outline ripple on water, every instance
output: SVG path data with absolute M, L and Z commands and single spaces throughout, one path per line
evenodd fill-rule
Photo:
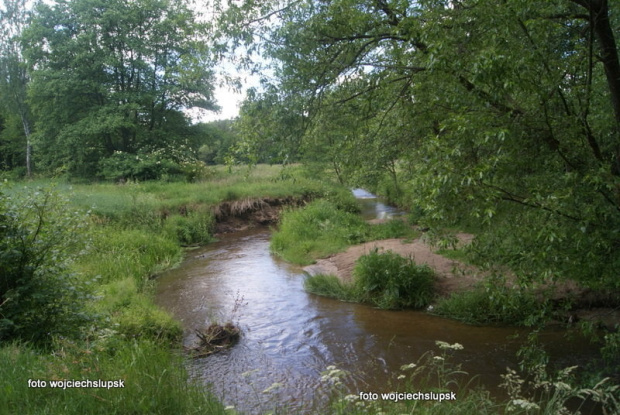
M 180 319 L 186 329 L 185 343 L 190 344 L 193 339 L 193 330 L 208 325 L 214 319 L 219 321 L 231 319 L 242 328 L 242 337 L 235 347 L 215 355 L 191 361 L 190 374 L 212 386 L 214 392 L 225 402 L 247 413 L 265 413 L 276 403 L 301 413 L 320 409 L 327 401 L 328 389 L 321 382 L 321 373 L 328 365 L 334 365 L 351 373 L 345 384 L 354 395 L 362 391 L 385 392 L 393 373 L 397 374 L 401 366 L 418 360 L 426 351 L 435 349 L 435 340 L 462 343 L 465 349 L 454 354 L 465 370 L 480 375 L 479 380 L 495 393 L 499 393 L 496 387 L 507 366 L 515 366 L 515 354 L 527 331 L 501 327 L 473 327 L 414 311 L 391 312 L 310 295 L 303 290 L 303 275 L 299 269 L 279 261 L 269 254 L 269 231 L 256 230 L 234 235 L 230 235 L 192 255 L 181 266 L 162 275 L 158 281 L 157 302 Z M 572 342 L 568 344 L 562 337 L 563 331 L 544 333 L 544 344 L 556 345 L 556 355 L 578 359 L 588 355 L 587 343 Z M 508 340 L 516 332 L 521 338 Z

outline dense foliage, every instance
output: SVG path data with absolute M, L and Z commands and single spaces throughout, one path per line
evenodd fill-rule
M 591 285 L 618 287 L 617 269 L 620 265 L 620 66 L 616 36 L 620 25 L 618 4 L 602 0 L 441 1 L 341 0 L 326 2 L 307 0 L 268 5 L 247 1 L 226 10 L 225 21 L 236 19 L 245 30 L 233 35 L 266 39 L 264 50 L 275 60 L 273 86 L 250 103 L 255 109 L 261 101 L 266 112 L 241 114 L 240 123 L 255 126 L 254 139 L 283 137 L 275 122 L 260 122 L 285 111 L 288 120 L 297 117 L 295 139 L 278 140 L 279 151 L 310 160 L 319 160 L 335 171 L 344 183 L 368 185 L 419 211 L 427 225 L 474 223 L 480 234 L 475 246 L 481 261 L 506 263 L 525 280 L 573 278 Z
M 0 159 L 0 169 L 26 168 L 28 175 L 34 163 L 37 170 L 83 177 L 112 177 L 107 159 L 119 153 L 133 155 L 175 150 L 186 145 L 184 159 L 198 160 L 196 152 L 201 144 L 201 131 L 192 127 L 184 111 L 193 108 L 216 110 L 213 94 L 212 54 L 206 41 L 207 27 L 186 2 L 140 0 L 135 2 L 78 0 L 74 1 L 40 2 L 31 10 L 24 0 L 4 0 L 0 6 L 0 20 L 4 29 L 0 32 L 0 91 L 3 97 L 0 115 L 0 145 L 4 153 Z M 143 178 L 129 173 L 125 178 Z M 164 168 L 156 177 L 166 174 L 168 169 Z M 182 160 L 168 158 L 171 163 L 178 163 Z
M 69 265 L 75 253 L 79 252 L 85 240 L 84 230 L 85 222 L 81 214 L 69 209 L 56 194 L 46 191 L 37 191 L 17 200 L 0 193 L 0 340 L 21 339 L 40 344 L 49 344 L 56 335 L 75 335 L 89 318 L 84 309 L 84 303 L 88 293 L 83 282 L 70 272 Z

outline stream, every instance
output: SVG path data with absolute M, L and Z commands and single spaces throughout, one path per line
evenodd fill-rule
M 476 327 L 437 317 L 422 311 L 386 311 L 359 304 L 346 303 L 305 293 L 303 288 L 304 274 L 301 268 L 285 263 L 269 253 L 270 229 L 262 228 L 222 236 L 220 241 L 190 252 L 182 265 L 161 275 L 158 280 L 156 302 L 182 322 L 185 329 L 184 344 L 191 347 L 196 340 L 195 329 L 203 328 L 214 322 L 232 321 L 240 326 L 242 333 L 241 341 L 232 348 L 210 356 L 192 360 L 188 366 L 191 376 L 209 386 L 219 399 L 245 413 L 254 414 L 285 408 L 291 413 L 324 412 L 330 390 L 321 379 L 321 373 L 331 364 L 350 373 L 345 382 L 348 393 L 357 395 L 361 392 L 390 392 L 402 365 L 417 362 L 426 351 L 437 350 L 435 340 L 464 345 L 464 350 L 454 352 L 454 361 L 479 380 L 494 396 L 503 396 L 503 391 L 497 387 L 507 367 L 517 367 L 516 353 L 527 337 L 527 330 L 507 327 Z M 590 346 L 586 341 L 565 340 L 566 331 L 549 329 L 539 336 L 556 363 L 565 366 L 582 363 L 588 359 Z M 356 189 L 355 193 L 364 206 L 365 218 L 382 217 L 398 214 L 397 210 Z

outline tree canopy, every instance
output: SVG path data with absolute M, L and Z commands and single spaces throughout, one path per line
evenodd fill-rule
M 200 22 L 186 1 L 151 0 L 123 1 L 80 0 L 38 3 L 31 13 L 25 12 L 25 1 L 5 0 L 7 12 L 1 16 L 10 23 L 6 32 L 10 43 L 4 43 L 1 62 L 14 62 L 2 73 L 10 73 L 4 79 L 16 98 L 4 118 L 9 120 L 16 114 L 29 121 L 34 120 L 33 138 L 36 160 L 42 169 L 92 177 L 101 170 L 100 162 L 118 153 L 128 154 L 147 153 L 177 147 L 187 141 L 189 121 L 182 111 L 192 107 L 214 110 L 213 91 L 212 56 L 206 36 L 208 27 Z M 24 18 L 9 21 L 9 17 L 18 15 Z M 26 17 L 28 24 L 19 26 Z M 8 95 L 6 85 L 2 95 Z
M 478 239 L 478 248 L 525 274 L 552 278 L 568 276 L 595 282 L 620 284 L 616 274 L 620 264 L 620 68 L 615 35 L 620 27 L 619 7 L 605 0 L 502 1 L 480 0 L 447 1 L 435 0 L 345 0 L 323 1 L 304 0 L 275 4 L 270 11 L 249 1 L 227 12 L 246 32 L 262 40 L 264 50 L 274 59 L 280 102 L 300 102 L 308 123 L 298 139 L 310 148 L 329 148 L 321 157 L 352 184 L 382 185 L 424 212 L 427 223 L 452 223 L 472 220 L 488 226 Z

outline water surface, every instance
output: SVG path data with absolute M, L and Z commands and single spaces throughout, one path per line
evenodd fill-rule
M 212 321 L 223 322 L 230 320 L 240 325 L 243 334 L 239 343 L 231 349 L 208 357 L 192 360 L 190 370 L 192 375 L 210 386 L 224 402 L 248 413 L 264 413 L 276 406 L 286 406 L 293 413 L 324 412 L 329 391 L 320 374 L 331 364 L 352 374 L 345 382 L 349 392 L 356 395 L 360 392 L 389 392 L 401 365 L 416 362 L 428 350 L 437 350 L 435 340 L 462 343 L 464 350 L 455 352 L 454 358 L 466 371 L 479 376 L 479 380 L 496 395 L 503 393 L 497 386 L 506 368 L 516 366 L 515 354 L 527 335 L 527 330 L 503 327 L 474 327 L 434 316 L 422 311 L 385 311 L 358 304 L 347 303 L 308 294 L 303 289 L 304 275 L 300 268 L 284 263 L 269 253 L 269 229 L 257 229 L 225 236 L 218 242 L 192 252 L 181 266 L 162 275 L 158 280 L 157 303 L 177 316 L 185 328 L 185 344 L 189 346 L 196 340 L 194 330 L 208 326 Z M 585 341 L 566 341 L 561 330 L 548 330 L 540 337 L 560 366 L 582 362 L 590 353 Z M 264 393 L 273 384 L 281 385 Z

